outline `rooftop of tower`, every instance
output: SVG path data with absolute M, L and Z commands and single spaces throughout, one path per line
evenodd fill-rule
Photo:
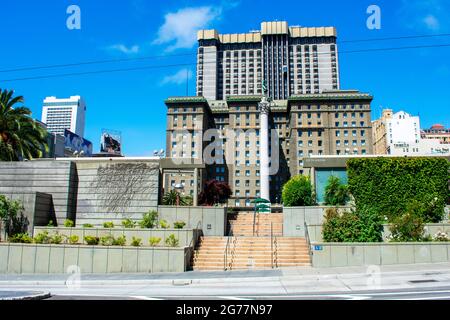
M 337 32 L 335 27 L 307 27 L 291 26 L 290 28 L 286 21 L 274 21 L 270 22 L 261 22 L 261 30 L 257 31 L 252 31 L 247 33 L 219 34 L 217 30 L 213 29 L 205 30 L 198 30 L 198 40 L 217 40 L 223 43 L 238 43 L 261 42 L 262 36 L 268 35 L 287 34 L 291 37 L 295 38 L 312 37 L 337 37 Z

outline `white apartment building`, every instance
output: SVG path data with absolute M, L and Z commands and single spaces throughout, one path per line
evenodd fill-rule
M 450 155 L 450 150 L 448 145 L 443 145 L 439 140 L 426 138 L 422 136 L 419 116 L 413 116 L 403 111 L 393 113 L 392 110 L 383 110 L 383 117 L 379 120 L 377 120 L 373 123 L 383 122 L 383 126 L 379 126 L 380 132 L 375 131 L 373 140 L 375 144 L 374 148 L 377 154 L 387 154 L 397 156 L 414 156 L 437 155 Z M 381 147 L 377 149 L 377 143 Z M 382 150 L 384 145 L 386 150 Z M 382 140 L 385 139 L 385 145 Z
M 59 99 L 55 97 L 48 97 L 44 99 L 41 121 L 47 125 L 48 131 L 55 134 L 64 135 L 65 128 L 66 129 L 82 137 L 84 136 L 86 105 L 82 97 L 78 96 L 72 96 L 69 98 Z
M 336 90 L 340 89 L 339 76 L 338 51 L 336 42 L 337 34 L 335 27 L 314 27 L 310 28 L 293 26 L 289 26 L 287 22 L 262 22 L 260 30 L 237 34 L 220 34 L 215 30 L 199 30 L 198 35 L 197 95 L 202 96 L 209 100 L 225 100 L 228 96 L 245 95 L 263 95 L 262 83 L 266 83 L 268 96 L 276 100 L 287 100 L 291 95 L 308 94 L 318 94 L 326 90 Z

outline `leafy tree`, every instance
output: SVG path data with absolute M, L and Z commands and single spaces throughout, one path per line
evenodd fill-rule
M 21 202 L 17 200 L 11 200 L 4 196 L 5 195 L 0 195 L 0 220 L 5 227 L 5 231 L 9 238 L 17 234 L 26 233 L 29 222 L 27 217 L 23 215 L 24 208 Z
M 162 199 L 163 206 L 164 205 L 173 206 L 177 205 L 177 199 L 179 196 L 179 205 L 182 206 L 187 206 L 192 205 L 192 198 L 189 196 L 184 196 L 180 194 L 175 190 L 170 190 L 169 192 L 165 193 Z
M 334 206 L 339 205 L 345 205 L 349 201 L 350 197 L 347 185 L 342 184 L 339 178 L 334 176 L 330 176 L 328 180 L 327 184 L 325 188 L 325 204 Z
M 230 186 L 224 182 L 220 182 L 216 180 L 211 180 L 206 183 L 204 189 L 199 196 L 199 204 L 206 206 L 213 206 L 217 204 L 226 203 L 230 197 L 232 193 Z
M 38 158 L 42 156 L 43 151 L 48 151 L 47 138 L 47 134 L 46 130 L 30 117 L 31 111 L 27 108 L 23 106 L 15 107 L 16 104 L 23 104 L 24 100 L 22 96 L 13 97 L 14 92 L 0 89 L 0 160 L 5 161 L 20 161 L 26 159 Z
M 310 179 L 308 176 L 298 175 L 293 177 L 283 186 L 282 193 L 282 198 L 284 206 L 288 207 L 301 206 L 311 206 L 315 204 L 315 197 Z

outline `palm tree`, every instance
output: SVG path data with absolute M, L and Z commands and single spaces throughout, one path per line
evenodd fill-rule
M 5 161 L 21 161 L 27 159 L 37 158 L 41 157 L 44 151 L 48 151 L 47 136 L 46 130 L 30 117 L 31 111 L 24 106 L 14 107 L 17 104 L 23 104 L 24 100 L 23 96 L 19 96 L 13 97 L 14 91 L 4 90 L 0 89 L 0 160 Z

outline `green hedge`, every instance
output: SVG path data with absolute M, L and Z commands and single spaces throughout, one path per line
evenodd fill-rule
M 443 217 L 445 204 L 449 195 L 448 183 L 449 177 L 450 162 L 444 158 L 385 158 L 350 159 L 347 163 L 348 181 L 349 189 L 355 199 L 357 207 L 368 207 L 392 220 L 404 213 L 408 205 L 412 202 L 416 202 L 422 205 L 422 214 L 425 222 L 440 222 Z

